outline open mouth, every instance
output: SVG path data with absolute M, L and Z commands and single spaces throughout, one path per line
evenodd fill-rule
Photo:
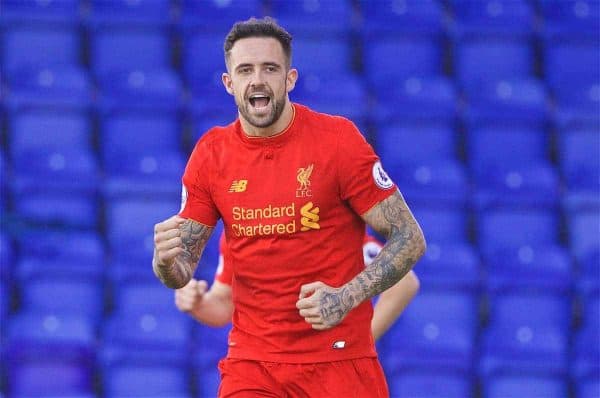
M 249 101 L 251 106 L 257 109 L 261 109 L 266 107 L 268 106 L 270 102 L 270 98 L 269 96 L 265 94 L 261 94 L 257 93 L 258 94 L 253 94 L 249 97 Z

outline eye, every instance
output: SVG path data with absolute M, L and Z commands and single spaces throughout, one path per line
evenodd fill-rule
M 274 72 L 278 69 L 276 67 L 272 66 L 267 66 L 266 70 L 269 72 Z

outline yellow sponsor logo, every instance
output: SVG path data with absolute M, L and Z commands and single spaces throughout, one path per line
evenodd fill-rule
M 319 207 L 315 207 L 312 202 L 309 202 L 303 206 L 300 210 L 300 214 L 302 215 L 301 222 L 302 226 L 301 231 L 307 231 L 312 229 L 316 229 L 316 230 L 320 229 L 319 221 L 320 219 L 319 214 L 318 216 L 320 210 Z
M 235 192 L 237 193 L 246 191 L 248 180 L 234 180 L 231 185 L 229 189 L 229 192 Z
M 296 197 L 308 197 L 312 196 L 312 192 L 310 188 L 309 188 L 311 184 L 310 179 L 314 166 L 314 164 L 310 164 L 310 165 L 304 168 L 299 168 L 297 172 L 297 179 L 299 186 L 296 192 Z
M 258 236 L 272 235 L 293 234 L 299 232 L 297 228 L 297 213 L 295 203 L 282 206 L 275 206 L 271 205 L 261 208 L 250 208 L 235 206 L 232 209 L 232 217 L 235 222 L 231 226 L 232 231 L 235 236 L 243 236 L 247 237 Z M 320 228 L 319 222 L 320 218 L 319 213 L 320 209 L 313 204 L 313 202 L 309 202 L 300 208 L 300 222 L 301 226 L 300 231 L 319 230 Z M 247 225 L 250 223 L 254 225 Z

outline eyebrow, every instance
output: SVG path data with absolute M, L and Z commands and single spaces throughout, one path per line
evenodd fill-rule
M 279 64 L 274 62 L 265 62 L 260 65 L 262 66 L 270 66 L 278 68 L 279 68 L 283 67 Z M 235 68 L 236 71 L 242 68 L 246 67 L 250 67 L 254 66 L 253 64 L 249 63 L 244 63 L 237 65 Z

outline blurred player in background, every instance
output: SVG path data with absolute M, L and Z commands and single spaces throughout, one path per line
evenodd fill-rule
M 233 307 L 231 286 L 233 277 L 224 234 L 222 234 L 219 243 L 219 263 L 212 286 L 209 290 L 207 281 L 193 279 L 183 288 L 175 290 L 175 304 L 179 310 L 189 314 L 198 321 L 209 326 L 220 327 L 229 323 L 233 314 Z M 393 286 L 381 294 L 374 308 L 371 330 L 376 341 L 386 332 L 413 299 L 419 288 L 419 280 L 412 269 L 408 274 Z M 375 238 L 367 234 L 364 239 L 363 252 L 365 266 L 370 265 L 384 246 Z
M 396 186 L 384 170 L 377 156 L 353 123 L 342 117 L 323 114 L 288 100 L 299 73 L 292 66 L 291 35 L 269 18 L 236 23 L 225 39 L 224 49 L 227 72 L 221 76 L 226 91 L 234 97 L 239 118 L 228 126 L 212 128 L 199 139 L 191 155 L 183 175 L 182 206 L 180 213 L 155 225 L 153 271 L 165 286 L 175 289 L 184 287 L 192 279 L 203 250 L 218 220 L 222 218 L 233 272 L 232 287 L 233 315 L 227 357 L 219 363 L 221 378 L 218 397 L 385 397 L 389 395 L 385 376 L 378 359 L 370 326 L 373 312 L 371 298 L 390 288 L 407 275 L 424 252 L 426 244 L 422 231 Z M 362 251 L 366 223 L 386 239 L 386 244 L 370 265 L 365 268 Z

